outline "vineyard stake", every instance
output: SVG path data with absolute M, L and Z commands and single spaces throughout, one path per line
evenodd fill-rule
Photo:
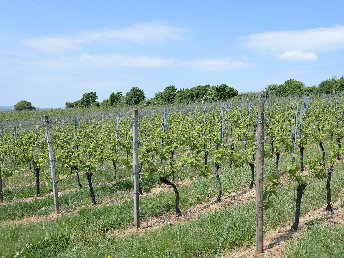
M 58 214 L 59 212 L 59 207 L 58 196 L 57 183 L 55 171 L 55 162 L 54 158 L 53 147 L 50 132 L 49 125 L 49 121 L 48 116 L 45 116 L 45 120 L 46 138 L 46 142 L 47 140 L 49 154 L 50 168 L 52 180 L 53 190 L 54 202 L 55 210 Z
M 256 138 L 257 142 L 256 167 L 256 225 L 256 253 L 259 254 L 263 253 L 263 187 L 264 165 L 264 100 L 263 98 L 259 101 L 258 108 L 258 116 L 257 121 L 258 125 Z
M 134 223 L 136 228 L 140 227 L 139 206 L 139 193 L 140 195 L 139 186 L 139 170 L 138 149 L 138 110 L 134 110 L 133 117 L 133 125 L 132 129 L 133 137 L 133 173 L 134 193 Z

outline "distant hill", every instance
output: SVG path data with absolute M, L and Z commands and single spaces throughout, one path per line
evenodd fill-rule
M 0 112 L 12 111 L 13 109 L 13 107 L 11 106 L 0 106 Z

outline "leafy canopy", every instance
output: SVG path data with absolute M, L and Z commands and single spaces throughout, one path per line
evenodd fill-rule
M 15 111 L 30 110 L 34 110 L 36 109 L 32 104 L 31 102 L 25 100 L 21 100 L 23 101 L 19 101 L 16 105 L 15 103 L 14 109 Z

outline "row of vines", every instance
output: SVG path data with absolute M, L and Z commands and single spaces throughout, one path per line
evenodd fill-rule
M 180 197 L 176 179 L 187 175 L 188 170 L 197 171 L 198 176 L 213 176 L 217 189 L 216 202 L 220 202 L 223 196 L 221 177 L 222 173 L 231 173 L 231 168 L 242 168 L 243 173 L 251 173 L 251 183 L 247 187 L 252 188 L 254 184 L 257 118 L 257 103 L 252 100 L 233 103 L 223 103 L 204 106 L 186 106 L 182 108 L 175 107 L 168 109 L 142 110 L 139 114 L 139 159 L 140 193 L 143 194 L 156 185 L 161 183 L 172 187 L 176 196 L 175 207 L 176 215 L 180 216 L 182 212 L 179 205 Z M 296 183 L 295 220 L 292 228 L 297 231 L 301 205 L 302 196 L 312 178 L 322 179 L 327 190 L 326 202 L 328 211 L 332 211 L 331 196 L 331 181 L 336 163 L 340 160 L 343 152 L 342 140 L 344 136 L 344 111 L 343 98 L 339 96 L 332 96 L 328 98 L 284 99 L 267 99 L 265 106 L 265 156 L 274 162 L 274 171 L 265 177 L 264 204 L 268 208 L 281 185 L 288 180 Z M 79 177 L 84 176 L 87 180 L 91 200 L 94 205 L 98 202 L 92 179 L 103 164 L 111 164 L 112 176 L 114 181 L 122 174 L 130 175 L 132 171 L 133 136 L 132 131 L 133 119 L 130 112 L 94 114 L 69 114 L 63 117 L 60 110 L 57 117 L 50 113 L 50 129 L 54 152 L 57 175 L 59 180 L 71 176 L 75 177 L 75 187 L 83 187 Z M 36 184 L 36 195 L 40 196 L 40 186 L 42 177 L 48 180 L 49 161 L 45 130 L 43 121 L 26 119 L 10 121 L 10 115 L 6 113 L 6 121 L 0 121 L 0 202 L 6 200 L 4 179 L 8 179 L 15 174 L 19 175 L 30 169 Z M 282 158 L 290 163 L 286 169 L 281 169 L 280 165 Z

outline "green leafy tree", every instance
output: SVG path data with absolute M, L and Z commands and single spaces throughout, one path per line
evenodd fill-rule
M 116 92 L 111 93 L 111 94 L 109 98 L 109 102 L 110 106 L 118 106 L 122 101 L 123 97 L 122 92 Z
M 85 93 L 83 94 L 81 99 L 73 102 L 66 102 L 65 105 L 66 108 L 71 108 L 80 107 L 87 108 L 93 106 L 97 106 L 98 108 L 100 104 L 97 102 L 98 96 L 97 98 L 96 92 L 88 92 L 90 93 Z
M 337 85 L 337 91 L 344 91 L 344 77 L 339 78 L 341 79 L 337 79 L 338 84 Z
M 94 105 L 98 106 L 94 103 L 96 103 L 98 98 L 96 94 L 96 92 L 91 92 L 87 93 L 84 93 L 80 101 L 79 105 L 82 107 L 92 107 L 90 106 Z
M 163 92 L 160 92 L 156 93 L 154 99 L 153 97 L 153 102 L 159 104 L 173 104 L 175 100 L 177 92 L 177 90 L 175 86 L 174 85 L 170 85 L 165 88 Z
M 305 86 L 303 82 L 292 79 L 285 81 L 283 85 L 284 91 L 286 95 L 285 96 L 295 95 L 300 96 L 302 96 L 305 92 Z
M 190 89 L 181 89 L 177 91 L 176 96 L 175 102 L 178 103 L 184 103 L 186 104 L 191 102 L 189 95 L 190 95 Z
M 126 93 L 126 95 L 125 100 L 126 104 L 131 105 L 137 105 L 141 103 L 145 100 L 145 96 L 144 91 L 137 87 L 133 87 L 130 91 Z
M 198 85 L 200 86 L 196 86 L 189 89 L 181 89 L 176 92 L 175 102 L 178 103 L 186 103 L 201 102 L 204 98 L 208 92 L 210 88 L 210 85 Z
M 322 93 L 329 94 L 335 91 L 336 91 L 337 85 L 337 81 L 335 77 L 331 78 L 333 79 L 329 79 L 322 81 L 319 85 L 319 92 Z
M 99 103 L 100 107 L 105 108 L 109 107 L 110 106 L 110 102 L 109 99 L 104 99 L 103 101 Z
M 191 102 L 195 102 L 202 101 L 205 96 L 208 92 L 210 88 L 210 85 L 198 85 L 200 86 L 192 87 L 190 93 L 190 98 Z
M 270 84 L 272 85 L 268 85 L 265 89 L 266 92 L 268 96 L 281 96 L 283 91 L 283 89 L 282 85 L 274 84 Z
M 31 104 L 32 103 L 25 100 L 21 100 L 23 101 L 19 101 L 16 105 L 15 103 L 14 110 L 18 111 L 27 110 L 33 110 L 37 109 Z
M 292 79 L 288 79 L 290 80 L 286 80 L 283 84 L 277 85 L 279 84 L 274 84 L 267 86 L 265 90 L 270 97 L 272 95 L 280 97 L 293 96 L 301 96 L 305 94 L 306 92 L 306 88 L 303 82 Z
M 205 97 L 204 96 L 204 100 L 209 101 L 221 101 L 226 100 L 238 95 L 238 91 L 231 87 L 225 84 L 222 84 L 218 86 L 212 86 Z
M 317 94 L 318 92 L 318 87 L 316 86 L 309 86 L 311 87 L 306 87 L 305 90 L 305 94 L 308 95 Z
M 339 78 L 341 79 L 336 79 L 336 77 L 333 77 L 333 78 L 322 81 L 319 85 L 319 92 L 321 93 L 330 94 L 334 92 L 339 92 L 344 90 L 344 77 Z

